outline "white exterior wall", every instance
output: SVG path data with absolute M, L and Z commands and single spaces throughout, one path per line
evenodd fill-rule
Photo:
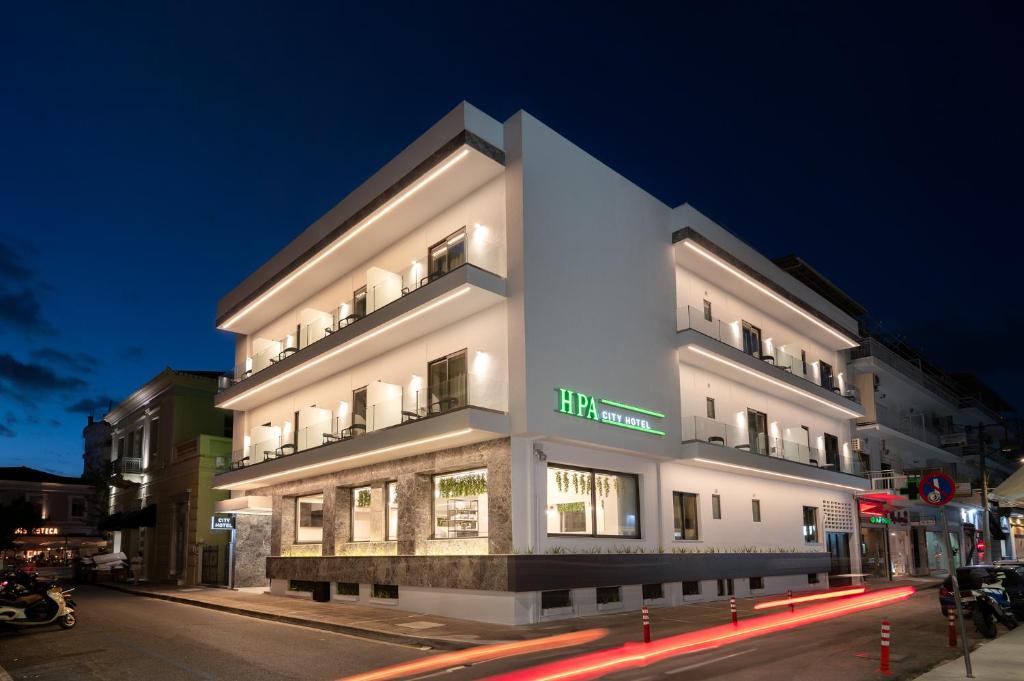
M 243 414 L 241 425 L 236 421 L 235 448 L 239 449 L 245 444 L 240 438 L 251 433 L 253 428 L 268 422 L 280 427 L 294 419 L 294 412 L 312 405 L 331 410 L 333 418 L 339 416 L 340 401 L 347 403 L 348 413 L 343 416 L 342 428 L 351 424 L 352 390 L 380 382 L 404 387 L 407 403 L 412 404 L 412 394 L 417 388 L 416 378 L 421 392 L 427 389 L 427 363 L 467 347 L 470 399 L 476 402 L 474 377 L 481 377 L 479 387 L 495 388 L 494 398 L 507 403 L 507 336 L 504 305 L 499 304 L 441 330 L 426 335 L 412 342 L 257 407 Z
M 311 291 L 308 299 L 249 336 L 236 350 L 236 366 L 243 364 L 247 356 L 260 349 L 253 344 L 257 339 L 279 340 L 296 333 L 296 326 L 308 322 L 312 309 L 328 315 L 344 303 L 351 303 L 355 291 L 368 283 L 369 270 L 375 268 L 399 275 L 406 281 L 418 281 L 428 274 L 427 254 L 431 246 L 463 227 L 475 234 L 468 241 L 468 262 L 501 276 L 506 276 L 505 239 L 505 214 L 504 179 L 499 176 L 435 216 L 429 217 L 400 240 L 384 245 L 377 254 L 345 273 L 331 284 L 317 291 Z M 474 225 L 486 226 L 485 230 L 475 231 Z M 413 262 L 421 265 L 414 273 Z

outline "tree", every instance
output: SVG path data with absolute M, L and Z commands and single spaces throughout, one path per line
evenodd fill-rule
M 0 505 L 0 549 L 8 549 L 15 548 L 14 540 L 18 529 L 24 529 L 30 532 L 35 528 L 42 525 L 42 517 L 37 506 L 23 499 L 19 499 L 5 505 Z

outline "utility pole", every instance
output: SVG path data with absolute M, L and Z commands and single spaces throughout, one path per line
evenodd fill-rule
M 979 462 L 982 490 L 983 516 L 983 539 L 985 547 L 987 562 L 990 562 L 989 557 L 993 555 L 993 551 L 989 516 L 990 512 L 990 504 L 988 494 L 988 487 L 985 446 L 984 441 L 984 426 L 980 421 L 978 424 L 978 440 Z

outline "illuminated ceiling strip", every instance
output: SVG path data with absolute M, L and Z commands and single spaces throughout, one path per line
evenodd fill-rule
M 764 375 L 757 371 L 748 368 L 693 345 L 686 345 L 688 349 L 708 358 L 716 361 L 772 384 L 829 407 L 853 418 L 860 417 L 860 414 L 808 393 L 808 392 Z
M 665 414 L 657 411 L 646 409 L 623 403 L 604 399 L 600 399 L 600 402 L 607 405 L 616 407 L 660 418 L 665 418 Z
M 228 408 L 233 404 L 258 392 L 287 379 L 307 369 L 361 344 L 404 323 L 423 315 L 433 309 L 469 292 L 470 288 L 467 284 L 459 289 L 431 303 L 386 324 L 375 330 L 358 337 L 314 359 L 308 361 L 248 391 L 242 393 L 224 402 L 218 406 L 222 408 Z
M 468 434 L 474 430 L 471 428 L 466 428 L 461 430 L 381 448 L 358 454 L 343 456 L 323 462 L 292 468 L 279 472 L 213 487 L 216 489 L 237 489 L 241 486 L 275 478 L 292 475 L 299 472 L 320 468 L 336 464 L 343 461 L 354 461 L 367 457 L 396 450 L 453 438 Z
M 366 218 L 354 228 L 349 230 L 330 246 L 283 279 L 226 321 L 220 328 L 226 329 L 243 317 L 350 240 L 366 228 L 378 221 L 469 154 L 470 149 L 463 149 L 423 178 L 390 201 Z
M 759 468 L 728 463 L 697 457 L 689 460 L 699 462 L 724 467 L 756 472 L 768 475 L 795 480 L 802 482 L 828 486 L 845 489 L 858 492 L 864 491 L 864 488 L 816 480 L 804 477 L 764 470 Z
M 703 257 L 785 306 L 834 336 L 851 348 L 859 346 L 859 342 L 853 342 L 851 338 L 838 332 L 797 306 L 791 303 L 769 289 L 691 241 L 686 239 L 683 244 Z

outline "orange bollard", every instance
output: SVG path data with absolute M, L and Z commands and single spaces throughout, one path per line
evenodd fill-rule
M 948 618 L 948 645 L 951 647 L 955 647 L 958 645 L 957 640 L 956 621 L 953 607 L 948 609 L 947 608 Z
M 732 624 L 737 625 L 738 623 L 738 617 L 737 613 L 736 600 L 734 596 L 730 598 L 730 607 Z
M 879 672 L 885 675 L 891 674 L 890 665 L 890 625 L 888 619 L 883 619 L 881 626 L 881 636 L 880 665 Z
M 642 606 L 643 639 L 644 643 L 650 643 L 651 641 L 650 624 L 649 611 L 647 606 Z

